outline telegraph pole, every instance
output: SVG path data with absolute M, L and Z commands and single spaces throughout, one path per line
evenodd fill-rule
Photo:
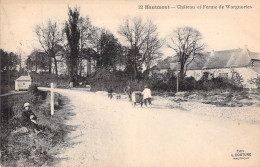
M 54 115 L 54 87 L 52 82 L 51 85 L 51 116 Z
M 179 85 L 179 81 L 178 80 L 179 76 L 179 72 L 177 70 L 177 90 L 176 90 L 178 94 L 179 87 L 178 89 Z

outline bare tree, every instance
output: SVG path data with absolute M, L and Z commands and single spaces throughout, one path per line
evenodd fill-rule
M 202 52 L 205 48 L 205 44 L 201 43 L 202 37 L 201 33 L 197 30 L 191 27 L 181 27 L 183 28 L 178 28 L 175 30 L 173 32 L 170 36 L 170 39 L 168 43 L 168 47 L 174 50 L 176 53 L 177 62 L 179 63 L 180 67 L 180 81 L 182 85 L 183 81 L 183 80 L 186 74 L 187 69 L 190 63 L 196 58 L 200 56 L 203 56 Z
M 153 62 L 159 58 L 160 58 L 162 54 L 161 53 L 159 50 L 162 46 L 163 44 L 163 40 L 159 40 L 158 38 L 157 27 L 150 21 L 148 21 L 147 32 L 147 39 L 144 44 L 143 49 L 144 53 L 143 56 L 143 60 L 146 67 L 146 70 L 150 70 L 150 68 Z
M 155 55 L 160 55 L 158 54 L 157 54 L 159 49 L 162 45 L 162 41 L 158 39 L 157 27 L 153 22 L 148 20 L 149 21 L 144 22 L 141 17 L 135 17 L 131 19 L 127 18 L 124 22 L 121 26 L 120 25 L 118 33 L 123 36 L 128 43 L 129 44 L 130 52 L 129 56 L 133 57 L 133 58 L 129 60 L 135 60 L 131 63 L 135 63 L 132 65 L 134 72 L 135 76 L 139 72 L 135 70 L 143 70 L 141 69 L 143 68 L 138 66 L 146 65 L 146 69 L 150 69 L 151 62 L 155 59 Z M 131 54 L 135 54 L 136 55 L 131 55 Z
M 89 18 L 88 17 L 82 18 L 84 17 L 80 17 L 79 20 L 80 40 L 79 38 L 79 48 L 78 65 L 78 74 L 81 76 L 83 68 L 83 60 L 86 59 L 90 62 L 91 60 L 90 55 L 87 54 L 90 48 L 92 38 L 93 38 L 94 27 L 92 25 Z
M 62 47 L 60 47 L 63 40 L 63 31 L 60 31 L 57 25 L 57 22 L 53 22 L 50 20 L 49 20 L 46 25 L 37 25 L 35 29 L 39 42 L 41 45 L 44 51 L 48 56 L 49 60 L 49 73 L 51 73 L 52 65 L 52 59 L 53 57 L 55 68 L 55 73 L 58 74 L 57 60 L 56 57 L 58 54 L 62 49 Z
M 97 68 L 96 64 L 97 65 L 96 61 L 97 63 L 98 59 L 98 58 L 101 53 L 101 34 L 106 32 L 106 30 L 101 28 L 95 27 L 93 27 L 92 37 L 90 42 L 92 47 L 92 48 L 95 52 L 96 53 L 92 54 L 92 59 L 96 62 L 93 64 L 95 69 L 96 68 Z

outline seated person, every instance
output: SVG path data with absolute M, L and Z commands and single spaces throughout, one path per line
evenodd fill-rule
M 23 108 L 24 108 L 22 112 L 22 126 L 24 126 L 28 128 L 29 129 L 33 129 L 40 130 L 39 126 L 36 121 L 37 119 L 36 115 L 34 114 L 30 108 L 30 104 L 28 103 L 29 102 L 25 103 Z

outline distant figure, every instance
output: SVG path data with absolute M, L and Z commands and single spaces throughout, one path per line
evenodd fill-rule
M 40 130 L 39 126 L 36 121 L 37 119 L 36 115 L 34 114 L 30 108 L 31 107 L 29 103 L 28 102 L 24 104 L 24 108 L 22 112 L 22 126 L 24 126 L 28 128 L 29 129 L 35 129 L 39 131 Z
M 116 97 L 117 100 L 121 100 L 121 95 L 119 94 L 117 94 Z
M 69 88 L 73 88 L 73 82 L 70 82 L 69 84 Z
M 108 89 L 108 98 L 112 99 L 113 95 L 113 91 L 112 87 Z
M 128 96 L 130 101 L 132 101 L 132 96 L 131 98 L 132 92 L 132 91 L 130 87 L 131 86 L 127 86 L 124 90 L 124 91 Z
M 151 91 L 147 86 L 146 84 L 145 87 L 145 88 L 142 93 L 143 94 L 143 98 L 145 106 L 147 106 L 147 102 L 148 102 L 150 106 L 151 104 L 151 99 L 152 95 L 151 97 Z

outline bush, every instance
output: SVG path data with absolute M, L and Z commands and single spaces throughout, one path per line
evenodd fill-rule
M 35 84 L 33 84 L 29 87 L 28 92 L 33 94 L 36 95 L 39 93 L 38 86 Z
M 114 92 L 119 92 L 117 93 L 123 92 L 125 87 L 130 86 L 132 90 L 137 90 L 141 91 L 144 87 L 144 85 L 148 85 L 152 91 L 161 92 L 176 92 L 177 88 L 177 79 L 173 72 L 169 70 L 165 73 L 154 73 L 151 77 L 147 76 L 145 78 L 141 78 L 133 80 L 130 76 L 128 76 L 126 72 L 118 71 L 113 71 L 104 68 L 100 68 L 89 78 L 89 82 L 91 85 L 91 91 L 108 91 L 108 89 L 112 88 Z M 186 91 L 201 90 L 205 91 L 214 90 L 236 90 L 240 91 L 243 90 L 241 82 L 243 81 L 242 77 L 238 73 L 233 73 L 232 79 L 227 79 L 219 77 L 214 78 L 212 74 L 205 72 L 200 80 L 196 81 L 194 77 L 186 77 L 181 85 L 179 80 L 179 91 Z
M 56 83 L 57 87 L 61 87 L 63 88 L 68 87 L 69 83 L 69 77 L 65 75 L 46 74 L 33 74 L 31 75 L 32 79 L 32 83 L 35 85 L 43 86 L 48 87 L 50 86 L 50 83 Z
M 260 92 L 260 76 L 257 76 L 257 78 L 252 79 L 251 78 L 250 83 L 256 85 L 258 91 Z
M 191 91 L 195 89 L 196 82 L 195 78 L 191 77 L 186 77 L 188 78 L 185 78 L 183 83 L 182 90 L 189 91 Z
M 1 70 L 1 94 L 8 93 L 9 91 L 14 90 L 15 86 L 15 78 L 16 80 L 19 76 L 20 75 L 19 72 L 15 71 L 4 71 L 2 72 Z
M 89 79 L 89 81 L 91 85 L 91 91 L 108 91 L 108 89 L 112 88 L 113 90 L 113 92 L 123 92 L 125 87 L 127 86 L 128 80 L 128 79 L 124 72 L 120 71 L 115 71 L 113 72 L 107 69 L 98 69 L 95 74 L 92 75 Z
M 229 79 L 225 78 L 217 77 L 218 78 L 211 77 L 213 78 L 209 79 L 210 74 L 206 72 L 205 72 L 200 80 L 196 82 L 196 89 L 199 90 L 204 90 L 206 91 L 219 89 L 222 90 L 239 90 L 239 91 L 243 90 L 242 85 L 243 84 L 235 84 L 234 80 Z
M 179 79 L 179 90 L 182 91 L 186 91 L 201 90 L 205 91 L 214 90 L 236 90 L 240 91 L 243 90 L 241 82 L 242 81 L 241 76 L 237 75 L 236 76 L 234 75 L 233 79 L 229 79 L 221 78 L 220 77 L 214 78 L 212 74 L 205 72 L 202 77 L 199 81 L 197 81 L 192 77 L 188 77 L 184 78 L 184 80 L 182 84 L 181 84 Z M 152 90 L 156 91 L 169 92 L 176 92 L 177 88 L 177 80 L 176 76 L 172 75 L 172 73 L 168 72 L 164 74 L 154 74 L 150 82 L 151 82 L 151 86 Z
M 160 74 L 153 74 L 153 76 L 151 78 L 151 89 L 155 91 L 164 91 L 162 92 L 168 91 L 166 92 L 176 91 L 176 84 L 177 80 L 176 76 L 173 75 L 172 72 L 168 71 L 167 73 L 162 74 L 158 73 Z
M 30 91 L 33 93 L 14 94 L 16 95 L 5 96 L 4 99 L 6 103 L 4 104 L 1 103 L 1 113 L 3 109 L 7 111 L 8 119 L 1 119 L 5 121 L 4 125 L 1 121 L 1 129 L 3 129 L 1 132 L 1 152 L 2 150 L 1 162 L 6 166 L 40 166 L 44 165 L 47 161 L 51 161 L 52 157 L 50 153 L 51 149 L 56 145 L 63 141 L 64 137 L 69 129 L 66 125 L 62 124 L 62 122 L 65 118 L 68 112 L 64 111 L 56 110 L 57 116 L 49 117 L 44 113 L 49 111 L 49 106 L 45 106 L 42 95 L 46 94 L 48 93 L 40 91 L 33 86 Z M 20 120 L 22 107 L 25 102 L 31 103 L 35 97 L 39 98 L 35 102 L 35 103 L 32 107 L 33 112 L 37 115 L 38 119 L 38 123 L 43 131 L 35 134 L 34 130 L 25 131 L 21 132 L 22 128 L 20 124 Z M 9 114 L 9 111 L 12 111 L 12 115 Z M 60 111 L 63 114 L 59 114 Z

